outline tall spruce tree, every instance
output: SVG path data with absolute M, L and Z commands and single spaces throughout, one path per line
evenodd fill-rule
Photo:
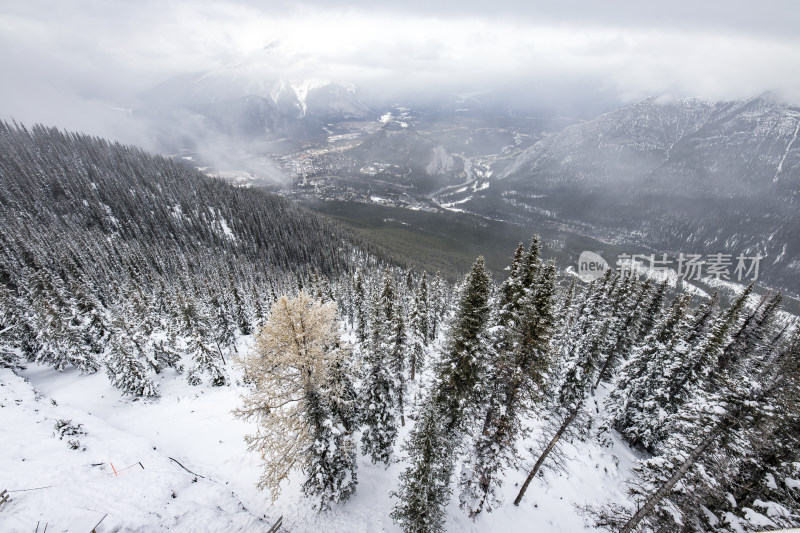
M 705 335 L 697 339 L 695 344 L 685 357 L 674 361 L 674 365 L 669 369 L 670 375 L 675 376 L 671 381 L 669 396 L 670 410 L 674 413 L 702 387 L 717 366 L 725 346 L 729 341 L 730 332 L 736 325 L 748 299 L 753 289 L 752 283 L 736 298 L 725 312 L 715 318 Z
M 444 509 L 452 491 L 450 484 L 456 458 L 456 453 L 463 443 L 464 431 L 475 418 L 481 404 L 479 397 L 486 374 L 487 328 L 490 311 L 490 281 L 483 258 L 478 257 L 463 282 L 444 355 L 437 367 L 437 375 L 430 391 L 426 409 L 405 446 L 410 464 L 401 475 L 399 488 L 393 495 L 398 499 L 391 516 L 407 532 L 439 532 L 443 530 Z
M 580 337 L 572 344 L 556 399 L 553 406 L 556 423 L 551 437 L 543 442 L 543 448 L 514 500 L 514 505 L 519 505 L 530 484 L 542 467 L 547 459 L 557 448 L 562 438 L 573 432 L 573 427 L 585 414 L 584 409 L 588 395 L 593 387 L 595 377 L 601 360 L 603 343 L 607 336 L 609 321 L 604 311 L 607 305 L 606 292 L 613 277 L 609 273 L 598 283 L 593 283 L 585 308 L 575 328 L 580 332 Z
M 393 328 L 398 310 L 395 302 L 396 290 L 391 273 L 387 270 L 384 276 L 383 285 L 377 301 L 373 307 L 372 328 L 368 350 L 365 359 L 367 367 L 365 380 L 362 385 L 361 423 L 366 426 L 362 434 L 361 442 L 363 452 L 371 457 L 372 463 L 381 462 L 386 464 L 390 462 L 398 430 L 398 411 L 399 397 L 398 384 L 394 373 L 392 356 L 394 347 Z
M 425 351 L 428 344 L 428 319 L 429 315 L 427 289 L 427 279 L 424 272 L 422 278 L 416 291 L 409 319 L 408 336 L 408 363 L 410 380 L 414 381 L 418 372 L 419 372 L 425 363 Z
M 511 324 L 513 341 L 506 350 L 498 353 L 490 374 L 490 397 L 482 428 L 475 441 L 472 454 L 467 456 L 461 476 L 461 505 L 472 517 L 485 510 L 490 512 L 499 502 L 499 489 L 502 484 L 502 475 L 505 469 L 517 464 L 516 443 L 524 434 L 522 417 L 532 409 L 542 404 L 546 397 L 546 388 L 551 377 L 552 353 L 551 340 L 556 321 L 553 310 L 555 297 L 555 266 L 551 262 L 543 266 L 537 260 L 526 264 L 536 265 L 531 289 L 523 289 L 516 314 Z
M 622 280 L 611 307 L 612 318 L 609 330 L 610 336 L 607 342 L 607 353 L 600 367 L 595 384 L 595 388 L 603 381 L 609 380 L 617 367 L 628 359 L 634 342 L 641 318 L 640 309 L 646 295 L 637 282 L 636 276 L 629 275 Z

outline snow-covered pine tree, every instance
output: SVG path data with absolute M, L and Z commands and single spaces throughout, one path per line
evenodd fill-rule
M 583 333 L 573 346 L 567 362 L 555 404 L 553 408 L 557 423 L 551 438 L 544 443 L 544 447 L 514 501 L 514 505 L 519 505 L 528 487 L 552 452 L 556 449 L 561 439 L 572 431 L 572 427 L 583 415 L 587 397 L 593 386 L 601 356 L 604 339 L 607 337 L 609 321 L 602 311 L 606 305 L 605 290 L 612 276 L 608 275 L 592 290 L 586 306 L 590 308 L 583 312 L 576 329 Z
M 771 325 L 781 304 L 782 297 L 780 293 L 768 293 L 763 295 L 757 307 L 748 313 L 737 329 L 732 333 L 729 341 L 724 348 L 717 363 L 717 372 L 723 372 L 737 364 L 742 359 L 750 356 L 764 343 L 765 335 L 769 334 Z
M 389 356 L 390 366 L 393 375 L 395 387 L 395 392 L 397 403 L 397 411 L 400 417 L 401 425 L 405 426 L 405 398 L 407 391 L 406 367 L 408 367 L 409 349 L 408 337 L 405 322 L 405 318 L 404 299 L 398 298 L 395 303 L 393 319 L 391 325 L 391 343 Z
M 521 301 L 525 291 L 523 284 L 523 277 L 527 271 L 532 271 L 539 266 L 532 262 L 526 271 L 525 266 L 528 261 L 523 244 L 519 243 L 509 268 L 509 275 L 500 286 L 497 319 L 496 342 L 507 343 L 511 342 L 511 333 L 514 323 L 518 320 Z
M 227 299 L 215 293 L 211 296 L 210 307 L 211 316 L 210 325 L 210 334 L 219 352 L 232 348 L 234 352 L 237 352 L 236 345 L 236 336 L 237 326 L 235 320 L 229 313 L 231 306 Z
M 455 452 L 462 446 L 465 430 L 476 418 L 483 403 L 480 394 L 485 384 L 488 345 L 486 333 L 490 311 L 490 281 L 483 258 L 479 257 L 464 279 L 449 333 L 445 354 L 437 366 L 437 377 L 430 390 L 427 405 L 405 447 L 409 454 L 409 465 L 401 475 L 399 488 L 393 495 L 398 499 L 391 516 L 407 532 L 432 533 L 442 531 L 444 508 L 451 493 L 450 482 L 455 463 Z
M 491 309 L 490 304 L 491 284 L 483 257 L 478 257 L 465 278 L 454 315 L 450 325 L 450 330 L 443 357 L 438 366 L 439 383 L 434 400 L 443 410 L 442 414 L 447 417 L 447 428 L 459 431 L 470 415 L 475 415 L 474 409 L 480 406 L 480 395 L 485 384 L 487 361 L 487 353 L 490 348 L 487 333 Z
M 755 364 L 749 359 L 739 361 L 718 384 L 716 391 L 702 390 L 683 406 L 660 456 L 642 462 L 635 470 L 636 477 L 631 492 L 636 503 L 635 509 L 615 525 L 619 532 L 630 533 L 644 526 L 654 529 L 689 531 L 760 531 L 771 517 L 786 519 L 785 525 L 796 526 L 800 523 L 796 498 L 789 498 L 790 507 L 776 506 L 776 502 L 754 501 L 752 505 L 763 510 L 764 515 L 751 508 L 743 507 L 728 490 L 737 488 L 736 483 L 746 466 L 759 464 L 757 443 L 763 442 L 763 431 L 770 427 L 778 427 L 785 423 L 796 424 L 797 402 L 800 394 L 800 339 L 796 338 L 766 364 Z M 796 420 L 779 419 L 784 415 L 777 405 L 796 409 L 788 414 Z M 779 487 L 766 471 L 759 483 Z M 771 528 L 781 523 L 772 521 Z
M 83 340 L 83 344 L 88 347 L 91 352 L 98 355 L 105 351 L 110 329 L 105 309 L 99 300 L 95 295 L 98 291 L 79 283 L 72 283 L 72 292 L 75 302 L 75 313 L 82 318 L 80 323 Z
M 175 347 L 177 344 L 175 337 L 169 339 L 158 339 L 152 341 L 152 357 L 156 367 L 156 372 L 159 373 L 166 368 L 173 368 L 179 372 L 183 371 L 180 363 L 182 355 Z
M 539 269 L 541 265 L 541 258 L 540 260 L 541 251 L 540 236 L 534 235 L 531 240 L 528 250 L 524 257 L 519 277 L 520 283 L 523 290 L 530 290 L 533 286 L 537 277 Z
M 37 325 L 37 316 L 35 306 L 30 304 L 28 287 L 23 286 L 17 286 L 16 294 L 10 290 L 7 294 L 6 304 L 9 305 L 7 312 L 11 311 L 9 319 L 14 325 L 10 330 L 6 330 L 3 336 L 7 342 L 11 342 L 13 347 L 17 348 L 23 358 L 34 361 L 41 348 Z M 22 279 L 28 279 L 27 275 Z
M 337 310 L 333 302 L 323 304 L 302 291 L 294 298 L 281 297 L 273 305 L 266 323 L 257 336 L 255 348 L 243 358 L 242 363 L 249 381 L 254 382 L 255 390 L 245 398 L 243 407 L 233 413 L 239 418 L 257 421 L 257 433 L 246 437 L 249 449 L 262 454 L 264 469 L 258 487 L 269 490 L 274 500 L 279 495 L 281 485 L 293 470 L 301 469 L 308 479 L 303 486 L 304 493 L 315 498 L 320 509 L 346 500 L 354 493 L 357 482 L 355 443 L 348 425 L 353 422 L 344 419 L 343 399 L 352 394 L 342 389 L 348 385 L 336 376 L 348 353 L 340 344 L 340 333 L 336 324 Z
M 392 519 L 407 533 L 431 533 L 444 531 L 445 509 L 451 495 L 450 481 L 453 473 L 455 449 L 438 406 L 430 402 L 425 404 L 409 437 L 403 448 L 409 460 L 409 465 L 400 475 L 398 489 L 390 495 L 398 501 L 391 513 Z
M 366 426 L 362 434 L 361 442 L 363 452 L 370 456 L 373 463 L 382 462 L 386 464 L 390 462 L 398 429 L 398 384 L 396 379 L 393 359 L 395 314 L 400 310 L 396 309 L 394 279 L 388 269 L 384 276 L 383 287 L 375 304 L 369 345 L 365 354 L 366 376 L 362 386 L 361 423 Z
M 356 274 L 353 291 L 353 305 L 355 309 L 355 326 L 357 339 L 362 344 L 366 343 L 368 336 L 368 309 L 366 309 L 367 299 L 365 290 L 363 277 L 360 269 Z
M 192 359 L 193 363 L 186 376 L 188 382 L 192 385 L 200 385 L 205 374 L 210 384 L 214 386 L 222 386 L 226 384 L 227 380 L 224 370 L 225 361 L 224 356 L 212 337 L 214 333 L 207 308 L 201 305 L 191 296 L 181 297 L 180 308 L 181 336 L 185 338 L 185 355 Z
M 705 336 L 712 324 L 718 312 L 719 300 L 719 293 L 715 292 L 710 299 L 702 304 L 693 315 L 693 319 L 691 328 L 686 338 L 687 344 L 694 346 L 699 340 Z
M 522 290 L 514 319 L 510 322 L 512 343 L 498 355 L 490 372 L 490 397 L 482 428 L 475 440 L 472 452 L 465 460 L 460 481 L 461 493 L 461 506 L 473 517 L 484 510 L 490 512 L 498 504 L 503 471 L 517 463 L 516 443 L 523 435 L 522 416 L 544 400 L 552 362 L 552 347 L 550 343 L 555 325 L 554 307 L 555 293 L 555 266 L 551 262 L 543 266 L 536 264 L 536 275 L 529 290 Z
M 36 333 L 36 344 L 38 349 L 33 358 L 38 362 L 49 365 L 62 372 L 67 366 L 75 366 L 83 373 L 94 373 L 101 367 L 94 353 L 84 344 L 81 321 L 72 321 L 75 316 L 74 309 L 70 306 L 63 283 L 57 278 L 51 278 L 43 269 L 32 274 L 30 285 L 32 308 L 32 326 Z
M 664 432 L 665 423 L 670 414 L 669 392 L 676 376 L 670 371 L 676 361 L 683 361 L 690 347 L 684 341 L 689 325 L 686 314 L 690 299 L 687 295 L 677 295 L 668 312 L 659 321 L 652 332 L 646 336 L 642 345 L 635 348 L 632 357 L 621 369 L 613 390 L 606 400 L 609 425 L 615 428 L 631 445 L 640 445 L 651 452 L 666 436 Z
M 328 377 L 323 387 L 324 394 L 334 419 L 340 421 L 349 434 L 358 429 L 359 416 L 358 409 L 358 396 L 351 377 L 354 373 L 351 352 L 340 342 L 334 346 L 334 350 L 342 355 L 331 363 Z
M 583 307 L 582 303 L 583 299 L 586 295 L 576 284 L 576 279 L 573 277 L 563 294 L 552 344 L 554 348 L 553 357 L 558 365 L 567 358 L 569 352 L 568 348 L 571 344 L 575 334 L 574 328 Z
M 187 374 L 187 381 L 192 385 L 199 385 L 202 381 L 203 374 L 207 376 L 209 383 L 213 386 L 223 386 L 228 382 L 224 372 L 224 363 L 221 355 L 216 346 L 213 346 L 199 331 L 195 331 L 188 338 L 186 344 L 186 352 L 191 358 L 194 363 Z
M 441 322 L 444 318 L 448 302 L 447 295 L 445 294 L 446 286 L 444 279 L 442 277 L 441 272 L 437 271 L 431 286 L 430 296 L 429 339 L 434 341 L 439 331 Z
M 21 327 L 22 318 L 17 315 L 18 308 L 11 292 L 4 285 L 0 284 L 0 368 L 20 369 L 20 350 L 18 347 L 17 337 L 18 331 Z
M 422 368 L 425 363 L 425 352 L 428 341 L 428 318 L 429 314 L 427 296 L 427 286 L 426 275 L 424 272 L 415 295 L 409 319 L 408 336 L 408 357 L 409 377 L 412 381 L 416 379 L 416 375 Z
M 231 274 L 228 279 L 228 282 L 232 299 L 232 315 L 237 327 L 242 335 L 250 335 L 253 331 L 250 307 L 248 303 L 243 297 Z
M 426 346 L 428 344 L 430 324 L 429 325 L 430 309 L 430 303 L 427 272 L 423 272 L 417 289 L 416 296 L 417 306 L 419 310 L 420 319 L 418 328 L 420 333 L 423 337 L 423 342 Z
M 266 319 L 266 315 L 260 293 L 254 285 L 252 285 L 251 290 L 252 296 L 255 331 L 259 331 L 263 325 Z M 274 291 L 274 287 L 271 283 L 271 291 Z
M 718 364 L 720 356 L 729 340 L 730 332 L 736 325 L 748 299 L 753 289 L 752 283 L 736 298 L 725 312 L 715 317 L 706 334 L 696 339 L 696 343 L 684 358 L 674 361 L 673 367 L 669 371 L 675 378 L 671 380 L 671 385 L 669 393 L 670 412 L 676 413 L 684 403 L 690 399 L 705 383 Z
M 738 527 L 746 531 L 762 530 L 765 523 L 772 527 L 791 528 L 800 526 L 800 501 L 797 496 L 798 486 L 796 480 L 800 479 L 800 380 L 794 375 L 794 385 L 784 386 L 764 408 L 762 416 L 752 419 L 754 426 L 749 432 L 743 461 L 739 461 L 739 470 L 728 477 L 728 494 L 719 494 L 710 507 L 725 517 L 731 528 Z M 788 344 L 774 345 L 771 340 L 767 343 L 769 354 L 757 361 L 761 368 L 773 367 L 775 359 L 780 359 L 782 350 L 787 350 L 790 358 L 800 361 L 800 336 L 796 336 Z M 731 505 L 731 501 L 737 502 L 735 507 Z M 769 386 L 768 382 L 761 386 Z
M 134 327 L 127 323 L 125 315 L 119 314 L 112 323 L 112 334 L 110 339 L 106 361 L 106 371 L 112 385 L 126 394 L 147 397 L 155 397 L 159 395 L 158 387 L 147 374 L 147 367 L 140 357 L 140 351 L 131 335 Z
M 324 400 L 321 389 L 312 388 L 306 393 L 305 398 L 312 442 L 310 451 L 312 458 L 308 467 L 307 478 L 301 487 L 304 493 L 319 499 L 319 510 L 328 510 L 331 504 L 346 501 L 355 492 L 356 482 L 355 470 L 356 458 L 356 448 L 351 432 L 341 420 L 336 421 L 330 403 Z
M 646 307 L 641 316 L 641 320 L 637 332 L 636 344 L 641 343 L 644 339 L 652 330 L 655 326 L 656 322 L 662 313 L 662 309 L 667 297 L 667 291 L 669 287 L 667 278 L 653 288 L 647 302 Z
M 611 311 L 612 315 L 609 327 L 609 337 L 607 341 L 607 352 L 599 370 L 595 384 L 595 388 L 603 381 L 609 380 L 620 363 L 628 359 L 639 326 L 640 316 L 640 309 L 646 294 L 640 288 L 635 275 L 629 275 L 621 279 L 611 305 Z

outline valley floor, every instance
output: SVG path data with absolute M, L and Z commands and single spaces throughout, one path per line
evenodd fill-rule
M 188 386 L 183 376 L 172 373 L 159 376 L 162 398 L 139 402 L 122 396 L 111 386 L 103 372 L 83 377 L 73 370 L 62 373 L 30 363 L 19 376 L 6 369 L 0 371 L 0 491 L 7 489 L 12 500 L 0 507 L 0 531 L 8 532 L 54 531 L 89 532 L 100 521 L 97 532 L 124 531 L 265 531 L 282 515 L 284 532 L 397 532 L 389 516 L 394 501 L 389 497 L 405 464 L 397 461 L 388 468 L 371 465 L 366 457 L 360 459 L 358 492 L 349 502 L 321 515 L 313 510 L 300 491 L 302 476 L 298 473 L 275 502 L 255 487 L 260 473 L 260 457 L 246 449 L 243 437 L 255 427 L 230 415 L 248 389 L 240 385 L 218 388 Z M 532 484 L 519 508 L 511 504 L 526 471 L 507 472 L 504 493 L 506 504 L 472 522 L 458 507 L 456 493 L 451 499 L 447 519 L 447 531 L 526 531 L 570 533 L 591 530 L 575 506 L 624 500 L 625 480 L 635 456 L 626 446 L 612 437 L 613 444 L 604 448 L 594 439 L 564 447 L 569 459 L 565 473 L 549 470 Z M 57 420 L 70 420 L 85 433 L 59 438 L 55 428 Z M 70 440 L 79 442 L 78 449 L 71 449 Z M 406 439 L 408 423 L 400 437 Z

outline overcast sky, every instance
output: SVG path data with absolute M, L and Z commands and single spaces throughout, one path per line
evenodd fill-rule
M 178 0 L 69 0 L 0 0 L 0 118 L 41 122 L 108 135 L 123 112 L 112 108 L 130 106 L 132 96 L 178 73 L 236 67 L 256 75 L 329 79 L 360 84 L 393 84 L 421 90 L 443 86 L 464 92 L 488 89 L 497 84 L 527 80 L 582 80 L 589 87 L 615 92 L 623 102 L 654 95 L 743 98 L 777 89 L 794 103 L 800 103 L 800 1 L 703 0 L 659 2 L 578 0 L 553 2 L 464 0 L 437 2 L 414 0 L 384 4 L 374 0 L 297 2 Z

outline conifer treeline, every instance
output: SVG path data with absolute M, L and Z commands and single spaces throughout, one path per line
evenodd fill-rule
M 39 126 L 31 128 L 0 122 L 0 362 L 5 366 L 17 366 L 20 356 L 62 369 L 72 365 L 87 373 L 106 367 L 113 384 L 128 393 L 149 396 L 158 394 L 151 374 L 192 361 L 186 377 L 194 384 L 205 379 L 219 386 L 227 381 L 223 369 L 227 351 L 234 349 L 235 335 L 248 334 L 260 323 L 274 298 L 317 275 L 335 278 L 354 270 L 356 265 L 370 267 L 378 263 L 367 246 L 331 222 L 278 197 L 255 190 L 235 188 L 168 159 L 105 140 Z

